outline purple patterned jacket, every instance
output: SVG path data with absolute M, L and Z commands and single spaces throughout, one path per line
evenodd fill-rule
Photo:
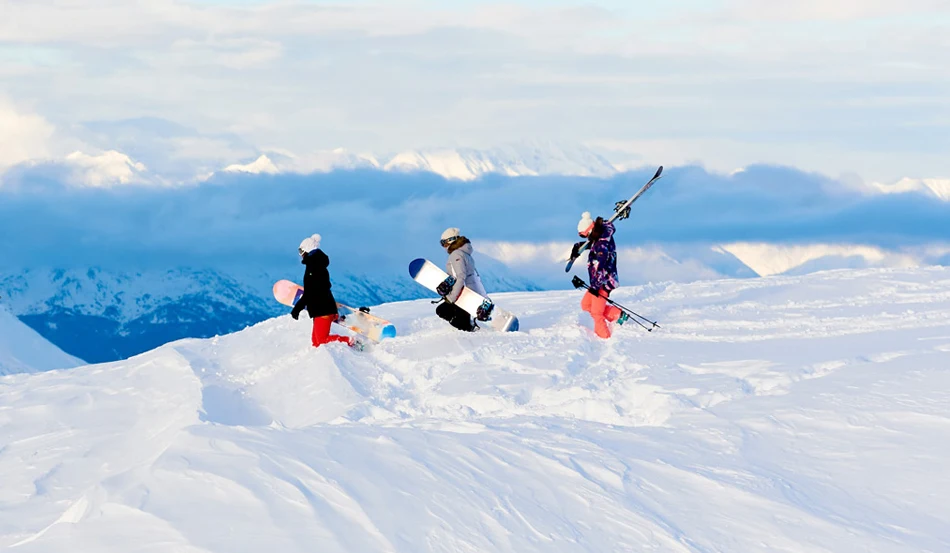
M 617 268 L 617 260 L 616 247 L 613 235 L 615 230 L 613 224 L 605 221 L 600 239 L 596 240 L 591 246 L 588 258 L 588 268 L 591 288 L 609 292 L 617 288 L 619 284 Z

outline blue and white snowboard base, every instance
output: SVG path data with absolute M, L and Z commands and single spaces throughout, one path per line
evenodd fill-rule
M 519 321 L 515 315 L 498 307 L 489 299 L 467 288 L 463 288 L 462 292 L 455 304 L 474 317 L 477 317 L 478 309 L 486 303 L 491 306 L 491 314 L 488 321 L 477 321 L 483 324 L 487 322 L 487 327 L 499 332 L 514 331 L 519 330 Z M 417 282 L 428 289 L 437 293 L 438 286 L 449 277 L 447 273 L 433 263 L 423 258 L 419 258 L 412 261 L 409 266 L 409 275 Z

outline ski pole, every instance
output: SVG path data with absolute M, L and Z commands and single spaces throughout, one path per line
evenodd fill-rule
M 604 299 L 609 303 L 635 317 L 634 321 L 642 327 L 649 331 L 653 329 L 647 327 L 636 319 L 640 319 L 654 327 L 660 328 L 660 326 L 657 322 L 653 321 L 614 301 L 608 297 Z M 591 287 L 578 277 L 574 276 L 571 283 L 577 288 L 583 287 L 589 291 L 593 291 Z

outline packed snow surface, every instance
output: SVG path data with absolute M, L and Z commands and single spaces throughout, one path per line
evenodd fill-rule
M 613 298 L 661 322 L 652 334 L 628 323 L 606 342 L 594 338 L 576 291 L 500 294 L 494 300 L 520 315 L 523 332 L 462 334 L 446 326 L 426 300 L 379 306 L 374 312 L 396 323 L 401 336 L 361 353 L 336 344 L 315 350 L 308 346 L 309 323 L 282 316 L 226 337 L 176 342 L 123 362 L 0 378 L 0 550 L 23 552 L 112 551 L 213 552 L 630 551 L 701 552 L 934 552 L 950 550 L 950 478 L 946 470 L 950 424 L 950 269 L 832 271 L 805 276 L 642 286 L 617 290 Z

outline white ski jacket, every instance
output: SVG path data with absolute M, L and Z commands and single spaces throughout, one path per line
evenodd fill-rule
M 450 293 L 445 296 L 447 301 L 455 303 L 461 294 L 464 286 L 486 298 L 487 295 L 475 266 L 472 256 L 473 248 L 470 242 L 466 239 L 465 244 L 450 253 L 447 261 L 446 272 L 457 280 Z

